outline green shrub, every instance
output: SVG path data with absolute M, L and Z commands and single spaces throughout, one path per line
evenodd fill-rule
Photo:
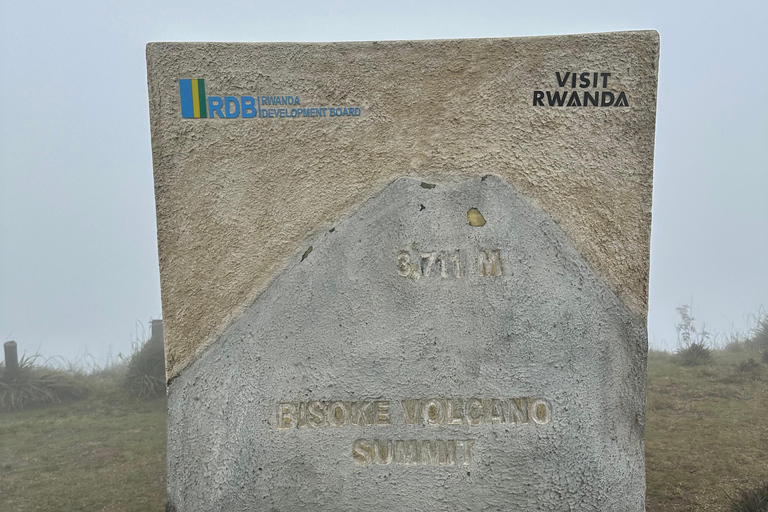
M 159 396 L 166 392 L 164 348 L 162 337 L 154 336 L 142 344 L 136 344 L 128 362 L 123 382 L 125 388 L 134 396 L 140 398 L 149 398 Z
M 725 336 L 725 341 L 722 347 L 723 350 L 727 352 L 743 352 L 750 349 L 749 344 L 748 346 L 749 338 L 745 334 L 739 331 L 735 331 Z
M 735 498 L 730 498 L 731 504 L 731 512 L 768 512 L 768 483 L 756 488 L 740 490 L 738 494 Z
M 694 342 L 678 350 L 676 355 L 679 364 L 683 366 L 696 366 L 710 364 L 712 357 L 712 350 L 703 343 Z
M 729 352 L 742 352 L 746 350 L 745 341 L 732 341 L 728 340 L 723 348 L 724 351 Z
M 762 364 L 753 358 L 749 358 L 749 359 L 740 363 L 736 366 L 736 372 L 741 375 L 751 380 L 762 380 Z
M 762 315 L 762 317 L 758 319 L 757 324 L 753 332 L 752 340 L 762 353 L 763 362 L 768 363 L 768 315 Z
M 0 411 L 6 412 L 82 398 L 90 394 L 87 386 L 83 385 L 82 377 L 74 373 L 43 366 L 38 366 L 34 363 L 40 356 L 32 356 L 20 358 L 18 370 L 12 372 L 6 370 L 4 365 L 0 365 Z
M 678 363 L 683 366 L 695 366 L 709 364 L 712 358 L 712 350 L 709 346 L 709 340 L 712 335 L 703 328 L 700 330 L 695 327 L 690 305 L 684 305 L 676 308 L 680 318 L 680 323 L 676 325 L 678 337 L 678 349 L 676 355 Z

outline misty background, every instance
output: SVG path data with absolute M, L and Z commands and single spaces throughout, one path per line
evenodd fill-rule
M 712 331 L 724 333 L 748 329 L 751 316 L 768 304 L 768 42 L 768 3 L 764 1 L 708 2 L 641 1 L 637 2 L 558 1 L 540 2 L 321 2 L 81 1 L 8 1 L 0 3 L 0 339 L 18 341 L 21 351 L 75 359 L 88 353 L 100 360 L 127 353 L 152 318 L 161 318 L 161 310 L 144 47 L 149 41 L 336 41 L 527 36 L 643 29 L 658 29 L 661 38 L 652 231 L 649 339 L 653 347 L 675 349 L 676 306 L 693 303 L 693 316 Z

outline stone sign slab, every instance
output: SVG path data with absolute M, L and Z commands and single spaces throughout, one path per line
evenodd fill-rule
M 645 488 L 643 439 L 647 340 L 645 332 L 658 43 L 655 31 L 534 38 L 306 44 L 151 43 L 147 48 L 169 401 L 169 508 L 179 511 L 245 510 L 643 510 Z

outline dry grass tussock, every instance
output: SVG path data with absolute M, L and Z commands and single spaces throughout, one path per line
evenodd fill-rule
M 140 398 L 150 398 L 164 395 L 166 391 L 164 351 L 164 346 L 161 338 L 152 338 L 142 343 L 135 343 L 131 356 L 126 359 L 126 370 L 123 379 L 123 386 L 134 396 Z
M 0 411 L 5 412 L 46 405 L 84 398 L 90 393 L 90 388 L 85 381 L 85 376 L 77 371 L 58 369 L 48 365 L 36 365 L 41 356 L 24 357 L 19 360 L 19 368 L 14 371 L 7 370 L 4 364 L 0 365 Z
M 115 359 L 108 357 L 106 363 L 100 363 L 89 354 L 85 354 L 73 362 L 61 357 L 44 358 L 40 355 L 22 356 L 17 371 L 8 371 L 0 361 L 0 413 L 52 405 L 85 398 L 95 391 L 126 394 L 128 398 L 152 398 L 164 395 L 166 389 L 163 338 L 134 342 L 132 353 L 127 356 L 120 355 Z
M 764 485 L 754 488 L 740 490 L 736 496 L 730 498 L 731 502 L 731 512 L 768 512 L 768 482 Z
M 679 364 L 683 366 L 698 366 L 705 365 L 711 362 L 712 356 L 712 350 L 703 343 L 693 342 L 687 346 L 678 350 L 676 354 Z
M 762 359 L 764 363 L 768 364 L 768 314 L 763 314 L 758 319 L 756 326 L 752 332 L 752 343 L 762 352 Z

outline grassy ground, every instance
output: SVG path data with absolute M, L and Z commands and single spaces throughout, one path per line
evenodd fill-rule
M 127 398 L 113 378 L 92 379 L 93 394 L 83 401 L 34 410 L 0 414 L 0 512 L 56 511 L 161 512 L 165 505 L 166 435 L 165 399 L 137 400 Z M 738 364 L 752 357 L 760 361 L 759 352 L 740 351 L 717 351 L 710 366 L 680 368 L 670 354 L 655 352 L 650 353 L 646 438 L 648 499 L 648 512 L 702 511 L 728 511 L 728 495 L 736 495 L 738 488 L 768 483 L 768 366 L 759 365 L 757 370 L 739 372 Z
M 750 358 L 760 361 L 759 352 L 742 351 L 716 351 L 710 366 L 682 367 L 675 364 L 673 355 L 651 351 L 648 364 L 648 392 L 646 430 L 647 510 L 652 512 L 683 511 L 728 511 L 728 495 L 736 497 L 738 487 L 758 487 L 768 481 L 768 368 L 761 364 L 755 372 L 738 371 L 738 365 Z
M 103 379 L 92 384 L 97 388 L 87 400 L 35 410 L 0 414 L 0 512 L 63 511 L 144 512 L 164 510 L 166 467 L 166 407 L 164 398 L 143 401 L 127 398 L 112 379 Z

